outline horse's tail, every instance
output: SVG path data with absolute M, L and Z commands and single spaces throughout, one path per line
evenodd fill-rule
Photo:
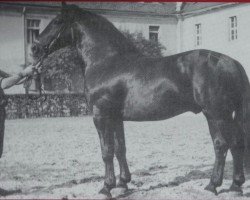
M 243 83 L 242 88 L 242 93 L 240 105 L 236 111 L 236 119 L 241 127 L 243 128 L 244 134 L 245 147 L 244 158 L 244 165 L 247 172 L 250 173 L 250 85 L 249 80 L 245 71 L 243 67 L 240 63 L 237 62 L 238 68 L 240 71 L 242 82 Z

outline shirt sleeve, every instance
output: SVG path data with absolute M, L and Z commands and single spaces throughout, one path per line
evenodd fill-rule
M 2 81 L 4 78 L 5 77 L 0 77 L 0 86 L 2 89 Z

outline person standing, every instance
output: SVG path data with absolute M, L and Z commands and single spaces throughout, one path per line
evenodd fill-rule
M 7 89 L 15 85 L 24 78 L 30 76 L 34 73 L 35 69 L 39 64 L 35 65 L 37 66 L 30 65 L 24 69 L 20 72 L 15 74 L 10 75 L 1 70 L 0 71 L 0 158 L 2 157 L 3 149 L 4 138 L 5 122 L 6 116 L 6 112 L 5 108 L 7 104 L 7 100 L 5 95 L 4 93 L 4 89 Z

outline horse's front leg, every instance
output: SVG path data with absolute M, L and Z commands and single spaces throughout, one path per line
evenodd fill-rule
M 102 156 L 105 166 L 105 179 L 103 188 L 101 189 L 99 193 L 103 194 L 108 197 L 111 197 L 110 190 L 116 186 L 116 181 L 115 177 L 113 160 L 114 156 L 114 120 L 110 117 L 104 114 L 98 107 L 94 106 L 93 111 L 94 116 L 93 120 L 99 135 L 102 154 Z
M 117 187 L 123 187 L 127 188 L 127 183 L 130 182 L 131 178 L 131 175 L 128 166 L 126 158 L 126 148 L 125 143 L 124 128 L 123 121 L 121 120 L 117 120 L 115 124 L 115 154 L 117 159 L 119 163 L 120 169 L 120 174 L 119 181 L 117 185 Z

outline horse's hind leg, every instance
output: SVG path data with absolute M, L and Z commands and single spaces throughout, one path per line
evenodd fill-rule
M 110 190 L 116 186 L 116 181 L 115 177 L 113 160 L 114 154 L 114 120 L 111 118 L 100 112 L 102 111 L 96 107 L 94 107 L 93 112 L 94 116 L 93 120 L 99 135 L 100 141 L 101 146 L 102 156 L 105 166 L 105 177 L 104 186 L 100 191 L 101 194 L 103 194 L 108 197 L 111 197 Z
M 210 182 L 205 189 L 214 193 L 217 194 L 216 187 L 218 187 L 222 184 L 224 168 L 225 164 L 226 155 L 229 147 L 230 133 L 229 127 L 230 122 L 228 120 L 215 118 L 210 117 L 206 116 L 207 117 L 210 133 L 213 141 L 215 153 L 215 161 L 212 175 L 210 181 Z
M 230 150 L 232 154 L 233 160 L 233 182 L 229 190 L 242 192 L 240 187 L 245 181 L 243 165 L 244 147 L 244 133 L 242 129 L 237 123 L 238 122 L 233 121 L 231 125 L 232 137 L 231 143 L 230 146 Z
M 115 154 L 118 161 L 119 162 L 120 172 L 119 183 L 118 181 L 117 187 L 127 188 L 127 183 L 130 182 L 131 178 L 131 175 L 128 166 L 126 158 L 126 150 L 124 132 L 124 128 L 123 121 L 121 120 L 117 120 L 115 124 Z

